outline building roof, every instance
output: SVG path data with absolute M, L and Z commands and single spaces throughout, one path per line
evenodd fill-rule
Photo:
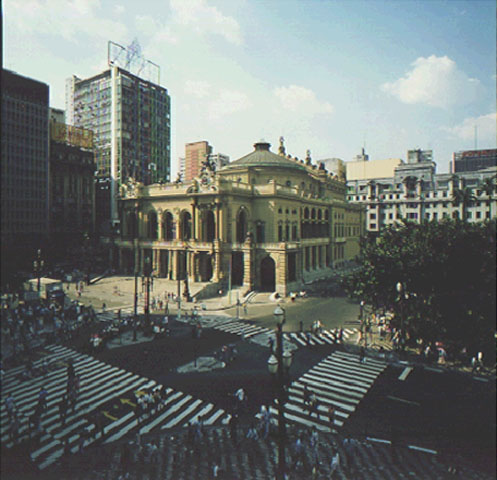
M 269 150 L 271 145 L 263 140 L 254 144 L 254 151 L 230 163 L 222 168 L 221 171 L 226 171 L 231 169 L 253 167 L 273 167 L 297 169 L 305 172 L 306 170 L 305 166 L 294 160 L 290 160 L 284 156 L 273 153 Z

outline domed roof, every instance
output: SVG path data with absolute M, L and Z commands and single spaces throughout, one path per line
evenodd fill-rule
M 305 166 L 294 160 L 288 159 L 284 156 L 273 153 L 269 150 L 271 145 L 263 140 L 254 144 L 254 151 L 246 155 L 235 161 L 231 162 L 222 168 L 223 172 L 229 169 L 243 167 L 275 167 L 296 169 L 302 171 L 306 171 Z

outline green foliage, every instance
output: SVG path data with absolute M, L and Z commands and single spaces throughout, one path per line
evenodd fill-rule
M 363 239 L 360 261 L 363 267 L 345 281 L 345 287 L 350 295 L 371 305 L 376 309 L 389 309 L 395 312 L 397 321 L 404 316 L 406 330 L 411 338 L 421 338 L 427 341 L 440 340 L 460 346 L 475 346 L 494 341 L 496 314 L 495 290 L 496 286 L 496 222 L 470 223 L 454 220 L 447 220 L 440 222 L 434 221 L 421 224 L 406 222 L 385 229 L 378 238 Z M 409 298 L 400 297 L 396 289 L 396 283 L 401 281 Z

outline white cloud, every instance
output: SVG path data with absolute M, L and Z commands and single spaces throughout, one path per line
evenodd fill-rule
M 327 114 L 334 112 L 331 103 L 318 101 L 317 97 L 313 91 L 304 87 L 295 85 L 291 85 L 287 87 L 276 87 L 273 92 L 279 101 L 282 108 L 296 113 L 299 115 L 311 116 L 322 113 Z
M 223 90 L 216 99 L 209 103 L 208 108 L 208 118 L 212 120 L 219 120 L 228 115 L 249 109 L 252 104 L 250 100 L 246 94 L 242 92 L 233 90 Z
M 188 95 L 193 96 L 197 98 L 203 98 L 207 96 L 209 92 L 210 86 L 208 82 L 200 80 L 186 80 L 184 87 L 184 92 Z
M 242 36 L 239 23 L 232 17 L 223 15 L 216 7 L 210 6 L 203 0 L 171 0 L 170 4 L 173 12 L 173 17 L 176 23 L 186 26 L 201 34 L 207 33 L 221 35 L 229 42 L 238 45 L 242 44 Z
M 455 62 L 446 56 L 440 57 L 432 55 L 428 58 L 420 57 L 411 64 L 413 68 L 402 77 L 392 83 L 385 83 L 381 86 L 382 90 L 396 97 L 404 103 L 411 104 L 419 103 L 437 107 L 447 108 L 451 105 L 469 103 L 476 99 L 480 86 L 479 80 L 471 78 L 458 68 Z
M 477 117 L 469 117 L 463 120 L 463 122 L 453 127 L 442 127 L 442 130 L 447 132 L 453 136 L 465 140 L 473 140 L 475 133 L 475 125 L 477 128 L 477 133 L 478 141 L 488 143 L 495 146 L 497 133 L 497 113 L 490 113 Z
M 67 40 L 80 41 L 80 35 L 85 34 L 93 38 L 107 40 L 110 32 L 114 38 L 124 38 L 127 34 L 127 29 L 125 25 L 117 21 L 102 18 L 98 17 L 100 6 L 99 0 L 52 0 L 48 1 L 38 0 L 28 0 L 21 2 L 14 0 L 5 0 L 4 4 L 5 18 L 8 22 L 16 26 L 17 30 L 27 35 L 34 34 L 47 34 L 60 35 Z
M 124 6 L 120 4 L 116 4 L 115 7 L 115 13 L 118 15 L 120 15 L 124 13 L 125 12 L 125 8 Z

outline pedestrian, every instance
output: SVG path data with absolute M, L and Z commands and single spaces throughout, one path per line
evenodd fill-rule
M 306 406 L 309 404 L 310 400 L 310 392 L 307 386 L 307 384 L 304 385 L 303 398 L 304 406 Z
M 332 458 L 330 468 L 330 478 L 334 478 L 336 473 L 338 472 L 340 465 L 340 456 L 338 452 L 338 450 Z
M 62 426 L 63 425 L 64 425 L 66 420 L 67 408 L 67 396 L 63 396 L 58 406 L 59 410 L 59 414 Z
M 273 353 L 274 345 L 274 341 L 273 337 L 269 337 L 269 342 L 268 340 L 269 346 L 271 353 Z
M 16 406 L 14 398 L 10 392 L 5 400 L 5 404 L 7 409 L 8 417 L 10 418 L 14 416 L 16 408 Z
M 335 407 L 332 405 L 330 405 L 328 409 L 328 414 L 330 426 L 333 429 L 335 422 Z
M 238 430 L 238 423 L 239 417 L 237 413 L 235 412 L 232 416 L 230 420 L 230 436 L 234 444 L 237 445 L 238 443 L 238 434 L 237 436 Z
M 310 397 L 309 410 L 309 412 L 312 418 L 314 412 L 319 419 L 318 406 L 318 401 L 316 396 L 315 393 L 312 393 Z
M 361 346 L 359 354 L 359 359 L 360 363 L 365 363 L 365 350 L 364 346 Z

